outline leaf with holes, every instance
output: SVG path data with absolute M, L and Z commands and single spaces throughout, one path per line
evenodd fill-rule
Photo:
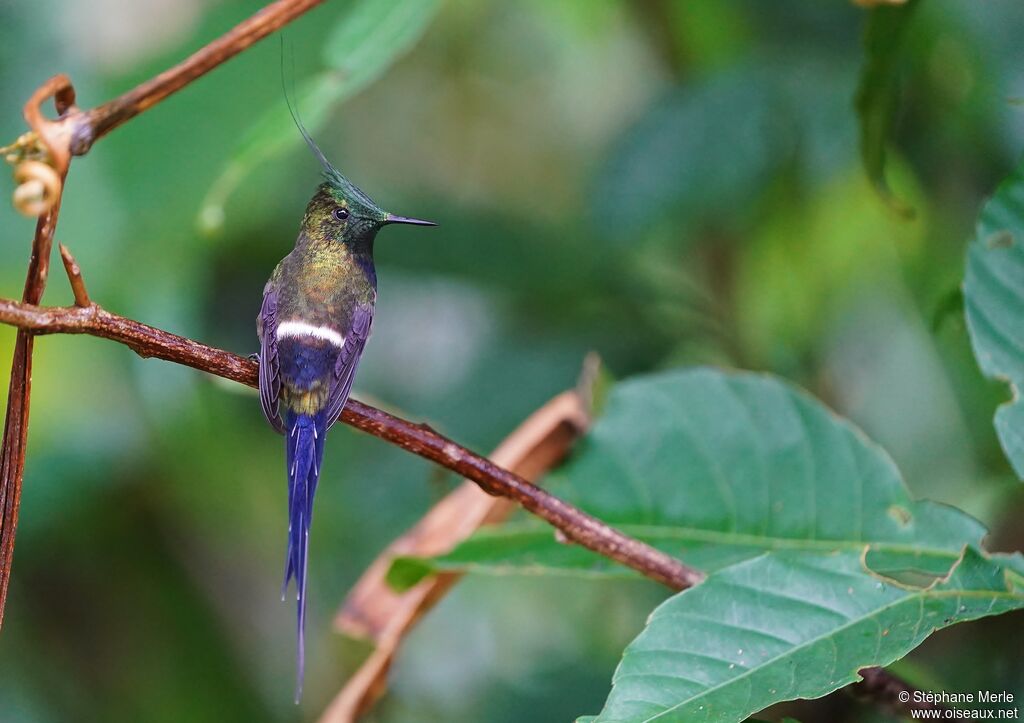
M 705 582 L 664 602 L 622 658 L 608 702 L 596 721 L 738 721 L 778 701 L 823 695 L 856 680 L 859 668 L 886 665 L 906 654 L 939 627 L 1024 606 L 1024 562 L 1020 557 L 988 556 L 979 548 L 985 529 L 964 512 L 937 503 L 912 500 L 889 456 L 850 424 L 801 391 L 770 376 L 699 369 L 658 375 L 621 383 L 611 391 L 604 414 L 550 486 L 555 492 L 610 524 L 710 573 Z M 624 574 L 619 568 L 579 547 L 557 544 L 550 530 L 530 523 L 480 532 L 446 556 L 432 560 L 401 559 L 392 567 L 391 581 L 406 586 L 433 569 L 585 575 Z
M 819 697 L 857 680 L 860 667 L 891 664 L 918 645 L 933 631 L 955 623 L 1024 608 L 1020 557 L 986 556 L 968 547 L 947 577 L 923 588 L 895 585 L 866 571 L 860 555 L 846 551 L 813 557 L 798 551 L 779 551 L 763 555 L 710 576 L 705 582 L 666 601 L 653 612 L 644 631 L 628 646 L 614 676 L 612 693 L 595 721 L 723 722 L 740 721 L 777 701 Z
M 1006 380 L 1011 386 L 1014 400 L 998 408 L 995 417 L 995 425 L 1002 445 L 1018 476 L 1024 479 L 1024 408 L 1019 399 L 1019 391 L 1024 380 L 1024 162 L 1000 186 L 994 196 L 985 204 L 978 221 L 975 236 L 969 247 L 964 287 L 964 305 L 974 353 L 985 376 Z

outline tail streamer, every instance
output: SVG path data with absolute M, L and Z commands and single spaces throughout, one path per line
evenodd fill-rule
M 286 449 L 287 453 L 289 525 L 285 577 L 282 589 L 283 600 L 289 584 L 294 578 L 296 587 L 297 613 L 297 655 L 296 704 L 301 697 L 304 677 L 306 592 L 308 545 L 313 503 L 323 457 L 326 428 L 325 421 L 320 414 L 314 416 L 289 412 L 286 420 L 287 438 Z

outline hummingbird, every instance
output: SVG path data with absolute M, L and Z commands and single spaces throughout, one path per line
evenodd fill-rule
M 297 658 L 296 703 L 301 697 L 304 669 L 304 642 L 308 545 L 314 495 L 320 475 L 327 431 L 339 417 L 349 396 L 362 352 L 371 332 L 378 284 L 373 257 L 374 241 L 379 230 L 388 224 L 437 225 L 431 222 L 387 213 L 335 168 L 318 147 L 289 103 L 289 110 L 309 149 L 321 165 L 323 180 L 308 203 L 293 250 L 276 267 L 266 285 L 257 321 L 260 401 L 264 416 L 275 430 L 285 436 L 288 489 L 288 530 L 286 562 L 282 600 L 294 578 L 297 602 Z

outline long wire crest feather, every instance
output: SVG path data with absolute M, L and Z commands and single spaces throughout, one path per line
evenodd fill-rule
M 329 185 L 344 193 L 351 195 L 371 207 L 375 206 L 372 200 L 360 189 L 353 184 L 330 163 L 318 145 L 310 135 L 301 118 L 298 107 L 298 95 L 295 89 L 294 46 L 289 46 L 289 56 L 291 67 L 291 78 L 292 86 L 290 94 L 286 80 L 284 48 L 285 42 L 283 33 L 281 39 L 281 83 L 287 107 L 294 123 L 301 134 L 311 152 L 321 165 L 323 174 Z

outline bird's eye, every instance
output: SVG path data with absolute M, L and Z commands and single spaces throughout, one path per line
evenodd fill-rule
M 339 221 L 343 221 L 347 219 L 350 214 L 347 208 L 336 208 L 333 212 L 334 218 Z

